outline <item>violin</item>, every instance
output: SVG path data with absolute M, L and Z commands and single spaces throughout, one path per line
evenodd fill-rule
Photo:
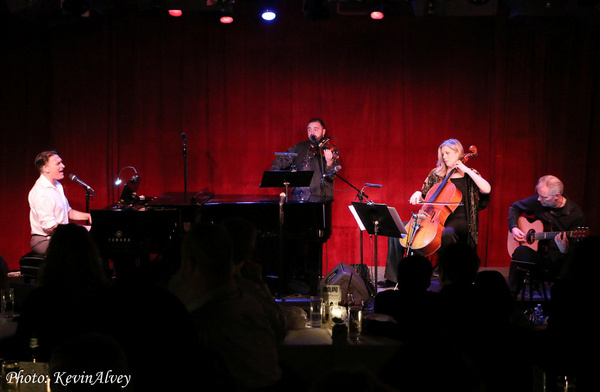
M 311 149 L 312 153 L 316 156 L 324 156 L 324 151 L 329 150 L 332 152 L 334 159 L 339 157 L 338 151 L 335 145 L 329 142 L 334 138 L 333 136 L 325 138 L 321 139 L 316 145 L 311 145 Z
M 446 219 L 452 214 L 461 203 L 462 198 L 462 194 L 450 180 L 451 176 L 456 172 L 455 168 L 448 172 L 444 179 L 429 190 L 419 212 L 413 216 L 406 227 L 408 235 L 400 240 L 401 244 L 407 249 L 407 255 L 411 248 L 421 255 L 427 256 L 437 251 L 441 245 L 441 238 Z M 477 146 L 471 146 L 468 153 L 459 160 L 465 164 L 470 158 L 478 157 Z

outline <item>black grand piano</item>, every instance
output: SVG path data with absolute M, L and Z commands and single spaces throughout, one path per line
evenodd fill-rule
M 278 195 L 218 195 L 205 191 L 189 193 L 185 199 L 183 192 L 169 192 L 146 201 L 138 201 L 126 206 L 119 205 L 91 211 L 93 225 L 90 231 L 104 258 L 120 265 L 122 272 L 158 261 L 163 265 L 162 271 L 168 275 L 178 267 L 180 242 L 188 227 L 195 222 L 207 222 L 217 224 L 229 217 L 241 217 L 253 222 L 257 229 L 258 235 L 254 258 L 263 268 L 264 277 L 274 292 L 281 295 L 297 291 L 316 293 L 318 280 L 322 267 L 322 246 L 331 236 L 331 200 L 310 199 L 302 201 L 282 201 Z M 279 223 L 283 212 L 283 223 Z M 289 287 L 293 281 L 294 287 Z

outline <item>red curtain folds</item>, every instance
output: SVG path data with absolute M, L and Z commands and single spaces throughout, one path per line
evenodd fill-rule
M 507 209 L 512 201 L 532 195 L 537 178 L 550 172 L 564 180 L 567 194 L 582 206 L 594 231 L 600 219 L 595 195 L 599 192 L 594 157 L 599 150 L 599 37 L 597 24 L 578 21 L 532 23 L 504 17 L 388 17 L 376 22 L 363 17 L 335 16 L 320 22 L 304 20 L 299 2 L 284 2 L 276 23 L 265 24 L 243 13 L 244 4 L 238 2 L 235 23 L 224 26 L 204 15 L 186 15 L 179 19 L 156 15 L 115 15 L 99 24 L 88 23 L 49 28 L 14 22 L 8 28 L 8 38 L 3 40 L 2 107 L 1 114 L 3 132 L 0 205 L 3 229 L 0 252 L 15 270 L 19 257 L 30 250 L 27 195 L 37 176 L 32 160 L 41 149 L 58 148 L 69 172 L 91 184 L 98 194 L 90 206 L 99 209 L 115 202 L 119 191 L 112 183 L 121 167 L 131 165 L 139 171 L 142 183 L 139 193 L 150 196 L 183 189 L 182 131 L 188 139 L 188 187 L 191 192 L 206 187 L 219 194 L 252 194 L 280 192 L 257 187 L 263 171 L 269 169 L 275 151 L 281 151 L 306 137 L 306 121 L 315 115 L 324 119 L 340 150 L 343 168 L 340 174 L 359 188 L 368 182 L 384 184 L 383 188 L 366 191 L 373 201 L 396 207 L 404 220 L 415 210 L 407 201 L 436 163 L 436 148 L 444 139 L 457 138 L 467 147 L 476 144 L 481 155 L 468 163 L 493 184 L 492 204 L 481 213 L 479 253 L 485 266 L 508 266 L 509 258 L 506 251 Z M 355 198 L 355 191 L 338 179 L 333 210 L 333 233 L 325 249 L 324 272 L 341 262 L 359 263 L 358 229 L 347 207 Z M 63 183 L 73 208 L 85 209 L 82 187 L 65 179 Z M 365 262 L 373 264 L 372 240 L 365 236 Z M 379 266 L 384 265 L 388 242 L 379 240 Z

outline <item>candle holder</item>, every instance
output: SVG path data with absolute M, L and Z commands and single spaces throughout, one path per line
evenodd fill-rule
M 332 305 L 330 308 L 330 314 L 332 323 L 333 321 L 332 332 L 332 344 L 347 344 L 348 340 L 348 327 L 346 323 L 347 319 L 347 311 L 344 306 L 336 305 Z
M 333 304 L 335 305 L 330 305 L 330 310 L 329 312 L 332 325 L 341 324 L 345 324 L 347 319 L 347 308 L 338 304 Z

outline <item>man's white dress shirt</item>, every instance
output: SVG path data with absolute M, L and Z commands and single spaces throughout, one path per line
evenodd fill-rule
M 45 236 L 49 235 L 48 230 L 52 228 L 57 224 L 65 224 L 69 223 L 68 214 L 71 208 L 65 195 L 63 187 L 57 180 L 53 184 L 43 175 L 40 176 L 31 190 L 29 194 L 28 199 L 30 206 L 30 214 L 31 234 Z

